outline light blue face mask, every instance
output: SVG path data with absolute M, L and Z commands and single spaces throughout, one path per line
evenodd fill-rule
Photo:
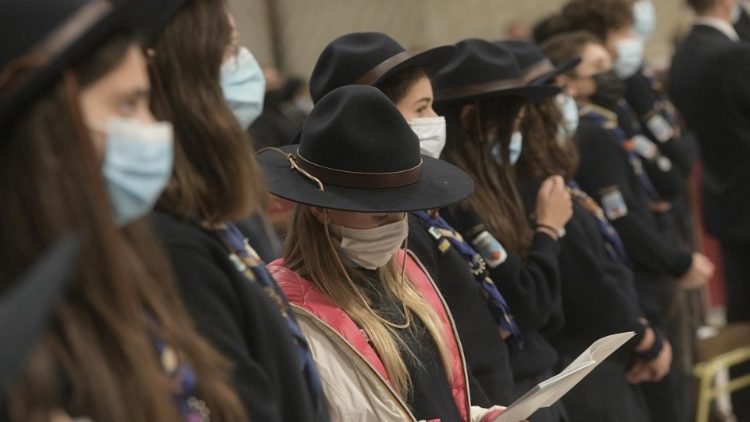
M 643 40 L 647 40 L 651 38 L 655 29 L 656 23 L 656 15 L 655 8 L 651 0 L 638 0 L 633 4 L 634 22 L 634 30 Z
M 566 94 L 559 94 L 555 99 L 557 105 L 561 113 L 562 119 L 559 125 L 557 137 L 558 143 L 562 146 L 574 136 L 577 130 L 579 122 L 579 112 L 578 107 L 574 99 L 570 96 Z
M 515 165 L 520 157 L 522 152 L 523 142 L 523 134 L 518 131 L 513 132 L 509 145 L 509 158 L 511 165 Z M 503 161 L 501 157 L 501 149 L 500 144 L 496 142 L 494 146 L 492 147 L 491 152 L 493 156 L 498 164 L 502 165 Z
M 131 120 L 117 119 L 109 124 L 105 132 L 106 140 L 103 169 L 102 170 L 117 223 L 122 226 L 150 212 L 171 177 L 173 162 L 173 131 L 170 123 L 143 123 Z
M 265 79 L 262 69 L 248 49 L 242 47 L 236 56 L 229 61 L 224 63 L 221 68 L 221 85 L 225 99 L 232 110 L 243 129 L 247 129 L 250 125 L 262 112 L 265 90 Z
M 645 47 L 643 40 L 637 36 L 632 37 L 618 42 L 616 46 L 617 53 L 617 57 L 614 63 L 613 69 L 616 75 L 621 79 L 625 80 L 636 74 L 643 64 L 643 60 Z

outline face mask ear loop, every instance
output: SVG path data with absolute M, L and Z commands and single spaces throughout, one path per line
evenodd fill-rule
M 343 263 L 339 254 L 339 249 L 334 245 L 329 228 L 329 221 L 327 211 L 326 209 L 323 210 L 324 220 L 324 229 L 327 241 L 333 253 L 334 257 L 346 280 L 352 290 L 353 290 L 360 301 L 368 311 L 384 324 L 395 329 L 405 329 L 409 327 L 411 323 L 411 321 L 405 305 L 403 304 L 406 321 L 403 325 L 396 324 L 383 318 L 374 310 L 370 307 L 369 302 L 362 294 L 360 290 L 356 285 L 349 275 L 345 265 Z

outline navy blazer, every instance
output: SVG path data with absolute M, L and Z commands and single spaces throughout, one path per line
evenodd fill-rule
M 743 42 L 735 42 L 720 31 L 707 25 L 695 25 L 685 40 L 678 48 L 673 59 L 670 74 L 671 85 L 670 90 L 675 104 L 683 115 L 689 127 L 697 136 L 701 149 L 704 166 L 704 184 L 715 200 L 718 236 L 725 242 L 750 244 L 750 214 L 745 210 L 750 201 L 750 99 L 750 44 Z

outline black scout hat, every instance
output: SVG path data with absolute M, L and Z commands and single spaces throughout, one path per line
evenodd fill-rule
M 435 71 L 456 53 L 454 46 L 440 46 L 415 55 L 408 52 L 399 44 L 386 34 L 373 32 L 361 32 L 344 35 L 328 44 L 318 58 L 310 79 L 310 90 L 313 101 L 318 102 L 323 96 L 337 87 L 354 84 L 377 86 L 379 82 L 383 81 L 389 77 L 409 69 L 424 67 Z
M 524 79 L 531 85 L 544 85 L 552 82 L 554 78 L 573 69 L 581 62 L 580 58 L 571 59 L 556 67 L 536 44 L 528 41 L 518 40 L 504 40 L 496 44 L 507 49 L 514 55 L 519 65 Z
M 392 102 L 378 88 L 362 85 L 349 85 L 335 89 L 321 99 L 308 118 L 302 131 L 299 144 L 276 149 L 259 150 L 258 158 L 271 192 L 275 195 L 299 203 L 326 208 L 360 212 L 396 212 L 438 208 L 461 200 L 473 192 L 473 183 L 467 175 L 457 168 L 442 161 L 421 155 L 418 138 Z
M 65 235 L 58 240 L 14 285 L 0 297 L 0 360 L 0 403 L 5 394 L 4 390 L 21 369 L 28 354 L 66 290 L 77 260 L 81 241 L 77 235 Z
M 479 39 L 468 39 L 455 44 L 459 52 L 448 62 L 443 66 L 433 79 L 436 101 L 441 102 L 472 99 L 493 96 L 520 96 L 532 101 L 536 101 L 555 95 L 561 91 L 558 87 L 530 85 L 524 78 L 514 55 L 504 47 Z
M 13 114 L 46 90 L 60 75 L 62 69 L 86 57 L 100 44 L 115 34 L 141 32 L 152 23 L 139 13 L 145 2 L 156 0 L 123 0 L 115 2 L 103 0 L 0 0 L 0 39 L 5 40 L 0 46 L 0 126 L 9 121 Z

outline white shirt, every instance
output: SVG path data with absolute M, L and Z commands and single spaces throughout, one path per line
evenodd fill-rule
M 733 41 L 737 42 L 740 41 L 740 38 L 733 26 L 730 23 L 718 18 L 710 17 L 698 17 L 693 24 L 698 25 L 703 25 L 711 27 L 721 32 Z

